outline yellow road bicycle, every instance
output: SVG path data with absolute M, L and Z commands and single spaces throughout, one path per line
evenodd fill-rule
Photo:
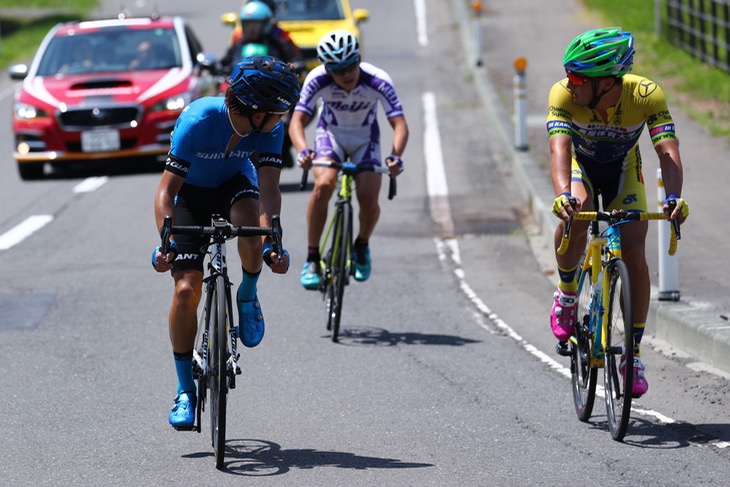
M 588 244 L 579 271 L 575 274 L 578 281 L 578 291 L 576 321 L 573 334 L 567 343 L 558 344 L 558 353 L 571 357 L 571 379 L 575 410 L 580 421 L 587 422 L 591 415 L 595 399 L 598 369 L 603 368 L 604 375 L 605 400 L 609 429 L 614 440 L 622 441 L 628 429 L 632 397 L 634 353 L 633 307 L 629 274 L 621 252 L 621 227 L 630 222 L 650 220 L 666 220 L 664 213 L 616 210 L 610 212 L 600 211 L 575 212 L 572 220 L 590 220 Z M 669 249 L 669 254 L 674 255 L 680 235 L 678 221 L 672 221 Z M 561 244 L 557 251 L 561 255 L 567 250 L 570 236 L 571 222 L 566 223 Z M 670 211 L 677 204 L 670 200 Z M 599 222 L 604 222 L 602 231 Z

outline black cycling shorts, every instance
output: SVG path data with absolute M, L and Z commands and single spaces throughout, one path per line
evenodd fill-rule
M 219 215 L 230 221 L 230 208 L 238 201 L 245 198 L 259 199 L 259 189 L 244 175 L 238 174 L 216 188 L 208 188 L 187 184 L 183 184 L 175 199 L 174 218 L 174 224 L 182 226 L 210 226 L 212 215 Z M 183 270 L 196 270 L 203 271 L 204 256 L 210 239 L 206 237 L 197 237 L 190 235 L 174 235 L 178 251 L 178 255 L 173 263 L 172 273 Z

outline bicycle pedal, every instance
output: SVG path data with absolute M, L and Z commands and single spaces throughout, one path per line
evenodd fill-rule
M 572 354 L 569 347 L 568 348 L 568 343 L 567 341 L 565 342 L 558 342 L 555 348 L 556 353 L 559 355 L 568 357 L 572 355 Z

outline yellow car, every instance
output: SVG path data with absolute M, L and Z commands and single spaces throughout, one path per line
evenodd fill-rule
M 319 41 L 326 33 L 336 29 L 345 29 L 350 31 L 358 37 L 362 46 L 362 41 L 359 29 L 360 22 L 365 21 L 369 16 L 369 11 L 365 9 L 351 9 L 349 0 L 320 0 L 316 1 L 306 0 L 274 0 L 266 3 L 273 3 L 276 7 L 274 16 L 278 21 L 279 27 L 289 33 L 293 41 L 301 50 L 306 60 L 308 71 L 320 64 L 317 58 L 316 48 Z M 238 12 L 222 14 L 221 20 L 225 25 L 234 26 L 234 31 L 231 37 L 231 42 L 240 37 L 241 33 L 241 26 Z

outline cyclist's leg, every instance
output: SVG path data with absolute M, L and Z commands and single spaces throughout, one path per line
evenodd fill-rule
M 355 277 L 356 281 L 364 281 L 368 279 L 372 270 L 369 245 L 369 241 L 379 220 L 380 210 L 378 199 L 382 181 L 381 175 L 373 172 L 363 172 L 358 175 L 356 182 L 356 192 L 359 211 L 358 220 L 359 224 L 357 236 L 354 241 Z M 382 166 L 379 138 L 378 132 L 361 137 L 353 137 L 350 141 L 353 147 L 351 160 L 358 162 L 358 166 Z
M 179 234 L 176 238 L 178 257 L 173 264 L 172 274 L 175 284 L 174 292 L 169 317 L 169 334 L 173 351 L 178 382 L 177 389 L 177 396 L 169 415 L 169 421 L 172 426 L 179 429 L 188 429 L 193 427 L 195 417 L 196 391 L 192 369 L 192 358 L 197 326 L 197 309 L 202 293 L 203 265 L 203 255 L 199 250 L 206 240 Z M 210 217 L 206 205 L 206 193 L 184 185 L 176 199 L 174 221 L 180 225 L 205 224 Z
M 237 292 L 237 304 L 239 315 L 238 335 L 244 345 L 248 347 L 254 347 L 262 340 L 265 330 L 265 325 L 260 305 L 257 298 L 257 284 L 263 264 L 262 251 L 262 237 L 238 237 L 237 242 L 237 248 L 242 265 L 242 279 Z M 259 226 L 260 207 L 259 202 L 259 193 L 255 176 L 246 177 L 242 175 L 226 183 L 224 193 L 228 194 L 231 202 L 229 213 L 230 222 L 235 226 Z M 261 168 L 268 170 L 279 170 L 268 168 Z
M 641 342 L 648 313 L 650 298 L 650 276 L 645 254 L 645 243 L 648 230 L 648 222 L 635 222 L 624 226 L 621 231 L 622 239 L 622 259 L 626 264 L 631 285 L 633 316 L 633 341 L 635 357 L 634 362 L 634 377 L 632 389 L 634 396 L 640 396 L 648 391 L 648 383 L 644 376 L 644 364 L 639 360 Z M 608 209 L 618 209 L 647 211 L 648 206 L 643 178 L 638 167 L 636 154 L 632 153 L 627 159 L 624 171 L 617 185 L 616 196 L 609 205 Z
M 565 342 L 572 335 L 574 327 L 577 293 L 577 274 L 578 266 L 586 244 L 586 236 L 589 222 L 576 220 L 572 222 L 571 235 L 567 251 L 561 255 L 556 252 L 556 261 L 559 275 L 558 290 L 554 293 L 550 319 L 551 328 L 555 337 L 561 342 Z M 574 159 L 572 163 L 571 186 L 571 194 L 580 201 L 580 210 L 589 211 L 593 209 L 593 191 L 591 183 L 581 165 Z M 556 251 L 560 245 L 564 229 L 564 222 L 561 220 L 556 229 L 554 236 L 554 242 Z

